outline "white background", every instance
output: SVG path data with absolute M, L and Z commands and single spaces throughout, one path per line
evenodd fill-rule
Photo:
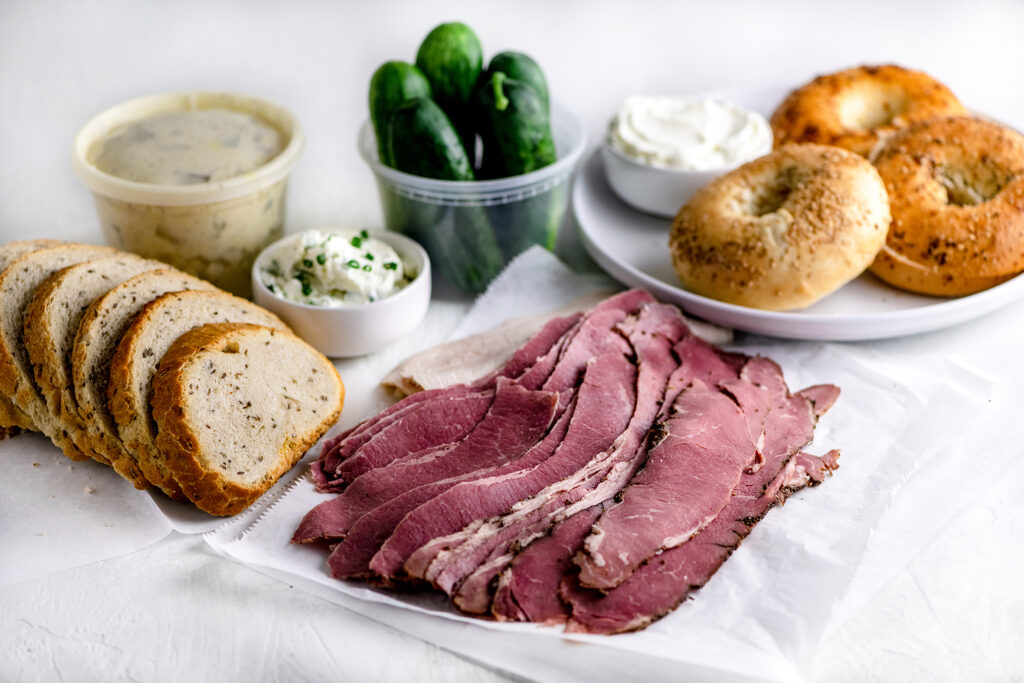
M 223 89 L 267 97 L 292 109 L 303 125 L 309 142 L 290 189 L 289 230 L 335 225 L 382 226 L 372 177 L 355 152 L 355 133 L 366 116 L 366 81 L 379 62 L 412 58 L 423 34 L 440 21 L 463 20 L 476 30 L 488 55 L 505 48 L 526 51 L 545 67 L 553 96 L 582 116 L 594 141 L 621 98 L 633 93 L 678 93 L 721 88 L 801 83 L 816 74 L 862 63 L 894 62 L 926 71 L 947 83 L 969 107 L 1024 127 L 1024 3 L 994 2 L 529 2 L 97 2 L 0 0 L 0 242 L 29 236 L 101 241 L 90 198 L 70 172 L 70 145 L 77 128 L 98 111 L 133 96 L 174 90 Z M 80 680 L 198 678 L 208 680 L 502 680 L 504 676 L 215 556 L 198 538 L 172 535 L 159 544 L 128 556 L 0 588 L 0 679 Z M 940 537 L 866 608 L 824 644 L 812 669 L 818 680 L 1023 679 L 1024 658 L 1010 646 L 1024 637 L 1024 594 L 1019 577 L 1024 531 L 1024 466 L 1005 471 L 999 489 L 981 492 Z M 945 333 L 863 346 L 913 362 L 930 354 L 959 353 L 1002 384 L 1004 404 L 1020 398 L 1024 306 L 1017 304 L 976 324 Z M 996 428 L 1024 436 L 1019 417 L 1009 411 Z

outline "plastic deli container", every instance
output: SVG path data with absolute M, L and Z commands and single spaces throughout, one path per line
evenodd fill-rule
M 358 145 L 360 153 L 375 175 L 386 226 L 413 238 L 426 248 L 435 269 L 447 280 L 467 292 L 480 293 L 513 257 L 534 244 L 553 249 L 570 194 L 570 177 L 584 150 L 586 138 L 582 122 L 565 108 L 552 104 L 551 121 L 557 156 L 555 163 L 529 173 L 495 180 L 475 181 L 454 181 L 430 179 L 401 172 L 379 163 L 372 123 L 368 120 L 359 131 Z
M 112 246 L 168 263 L 242 296 L 251 296 L 250 268 L 261 250 L 283 235 L 287 178 L 297 162 L 304 144 L 303 134 L 294 116 L 282 107 L 260 99 L 234 94 L 207 92 L 190 92 L 148 96 L 124 102 L 94 117 L 79 132 L 73 144 L 73 166 L 77 176 L 92 192 L 105 240 Z M 231 110 L 255 116 L 281 133 L 285 142 L 282 151 L 263 165 L 242 174 L 219 181 L 186 185 L 164 185 L 131 181 L 105 173 L 95 166 L 96 142 L 118 127 L 155 115 L 175 111 L 215 108 Z

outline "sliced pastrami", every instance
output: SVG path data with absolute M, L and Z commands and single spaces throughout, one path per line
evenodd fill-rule
M 811 401 L 815 415 L 819 417 L 829 410 L 838 398 L 840 393 L 839 388 L 833 385 L 815 385 L 802 390 L 797 393 Z
M 535 465 L 548 457 L 565 437 L 575 405 L 575 401 L 560 416 L 544 438 L 522 456 L 502 465 L 472 472 L 420 486 L 408 491 L 362 515 L 351 527 L 343 542 L 334 549 L 328 561 L 336 578 L 367 578 L 375 575 L 387 577 L 378 570 L 371 568 L 370 561 L 406 515 L 461 482 L 486 477 L 493 477 Z
M 584 543 L 584 552 L 576 561 L 580 568 L 580 581 L 584 586 L 609 590 L 620 584 L 644 562 L 660 551 L 682 544 L 710 522 L 727 503 L 744 469 L 755 459 L 755 449 L 750 439 L 743 411 L 724 393 L 696 380 L 675 399 L 669 419 L 659 427 L 662 435 L 648 454 L 644 468 L 638 472 L 620 494 L 620 501 L 603 514 Z
M 576 313 L 571 315 L 552 318 L 529 340 L 521 346 L 515 352 L 496 373 L 479 379 L 471 385 L 478 388 L 492 387 L 498 377 L 519 378 L 525 373 L 533 368 L 537 361 L 546 355 L 554 348 L 558 348 L 564 336 L 569 333 L 579 324 L 583 317 L 583 313 Z
M 319 542 L 333 544 L 342 539 L 362 514 L 357 510 L 352 510 L 347 501 L 339 501 L 340 495 L 319 504 L 305 514 L 291 540 L 294 543 L 315 543 Z M 433 446 L 414 452 L 403 458 L 403 462 L 423 462 L 443 456 L 456 447 L 456 442 L 439 446 Z
M 524 547 L 560 520 L 616 495 L 638 468 L 643 455 L 642 444 L 658 413 L 666 381 L 677 365 L 670 347 L 688 332 L 677 309 L 655 303 L 645 308 L 637 318 L 622 325 L 621 331 L 630 341 L 638 363 L 637 400 L 627 428 L 608 449 L 599 452 L 581 453 L 563 478 L 552 481 L 532 495 L 523 498 L 508 513 L 479 521 L 444 539 L 448 545 L 428 564 L 425 578 L 449 595 L 471 573 L 485 561 L 500 556 L 513 546 Z M 647 333 L 649 329 L 666 330 L 671 336 Z
M 460 385 L 415 393 L 394 404 L 380 413 L 325 442 L 320 458 L 312 467 L 314 482 L 322 489 L 326 487 L 328 481 L 339 478 L 334 475 L 342 462 L 373 437 L 396 422 L 412 419 L 423 408 L 434 410 L 430 405 L 436 401 L 462 397 L 468 394 L 493 389 L 498 377 L 516 378 L 529 370 L 554 347 L 557 351 L 563 336 L 575 327 L 584 315 L 580 313 L 552 318 L 508 359 L 500 370 L 475 382 L 472 386 Z M 353 475 L 343 476 L 345 482 L 352 481 Z M 543 375 L 543 379 L 550 373 L 550 365 Z
M 691 540 L 652 558 L 616 588 L 606 593 L 582 587 L 575 573 L 567 574 L 560 587 L 560 595 L 571 607 L 572 616 L 566 628 L 568 632 L 615 633 L 640 629 L 674 609 L 691 591 L 704 585 L 769 509 L 779 500 L 783 485 L 787 482 L 796 483 L 788 466 L 794 455 L 811 440 L 816 417 L 807 398 L 788 394 L 776 365 L 764 359 L 754 359 L 755 365 L 745 366 L 745 371 L 773 395 L 772 407 L 767 417 L 763 451 L 766 463 L 757 471 L 744 473 L 729 502 L 716 518 Z M 820 462 L 834 465 L 836 455 L 831 453 Z
M 339 490 L 366 472 L 385 466 L 410 454 L 428 448 L 461 441 L 483 418 L 494 400 L 494 389 L 455 396 L 442 397 L 430 402 L 419 404 L 419 409 L 412 411 L 399 420 L 393 421 L 348 455 L 335 469 L 333 478 L 324 488 L 331 490 Z
M 422 485 L 502 463 L 518 457 L 539 441 L 548 430 L 557 407 L 558 397 L 555 393 L 525 389 L 513 381 L 499 378 L 495 398 L 487 413 L 466 438 L 453 447 L 443 446 L 420 457 L 406 458 L 366 473 L 359 477 L 337 497 L 319 506 L 321 519 L 331 518 L 331 537 L 343 537 L 359 517 L 376 507 L 409 490 Z
M 355 450 L 385 428 L 438 399 L 456 399 L 474 392 L 470 387 L 462 385 L 455 386 L 415 393 L 389 407 L 376 416 L 337 436 L 326 441 L 318 459 L 311 467 L 311 474 L 318 489 L 324 490 L 330 481 L 335 479 L 335 472 L 339 465 Z
M 623 354 L 613 353 L 599 356 L 587 363 L 583 381 L 576 395 L 576 404 L 563 439 L 551 442 L 546 457 L 537 458 L 528 469 L 511 469 L 455 485 L 409 513 L 393 531 L 369 565 L 383 577 L 397 577 L 403 570 L 403 565 L 414 551 L 432 540 L 462 529 L 474 521 L 506 512 L 525 496 L 534 493 L 550 481 L 573 471 L 593 453 L 607 448 L 624 429 L 635 406 L 635 368 Z
M 498 580 L 491 608 L 492 615 L 500 621 L 525 621 L 548 624 L 562 623 L 566 621 L 569 613 L 566 604 L 558 597 L 558 589 L 563 575 L 573 567 L 572 561 L 593 525 L 606 507 L 606 502 L 581 511 L 556 525 L 549 535 L 532 543 L 516 556 Z

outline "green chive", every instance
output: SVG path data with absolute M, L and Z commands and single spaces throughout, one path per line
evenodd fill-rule
M 351 239 L 351 245 L 356 248 L 360 248 L 362 243 L 362 238 L 358 237 L 360 236 L 356 236 Z
M 360 267 L 358 262 L 354 259 L 347 261 L 347 265 L 352 268 L 358 268 Z
M 373 261 L 375 257 L 372 253 L 367 252 L 364 256 L 365 256 L 366 260 Z
M 318 264 L 323 265 L 325 264 L 327 259 L 325 254 L 321 253 L 316 256 L 316 260 Z
M 312 293 L 312 289 L 311 285 L 307 283 L 303 283 L 302 288 L 302 293 L 304 296 L 308 296 Z
M 364 229 L 360 231 L 360 236 L 364 239 L 368 239 L 369 237 L 368 231 Z
M 370 272 L 372 270 L 372 266 L 368 264 L 367 264 L 362 267 L 362 270 L 366 272 Z
M 313 261 L 309 259 L 304 259 L 303 262 L 304 267 L 308 268 L 312 268 L 313 266 Z
M 387 262 L 383 264 L 383 267 L 388 270 L 396 270 L 397 268 L 397 263 L 393 262 Z

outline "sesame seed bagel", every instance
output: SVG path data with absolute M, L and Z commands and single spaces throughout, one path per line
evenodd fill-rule
M 771 116 L 775 147 L 794 142 L 808 142 L 838 146 L 869 157 L 881 141 L 909 124 L 937 116 L 966 113 L 964 107 L 947 87 L 926 74 L 893 65 L 863 66 L 819 77 L 791 93 Z
M 875 163 L 889 193 L 893 220 L 886 242 L 870 270 L 891 285 L 919 293 L 943 296 L 972 294 L 1003 282 L 1024 270 L 1024 135 L 998 124 L 969 117 L 948 117 L 919 123 L 892 139 L 880 152 Z
M 870 265 L 884 242 L 890 221 L 889 206 L 884 184 L 873 166 L 863 157 L 836 147 L 809 144 L 785 146 L 718 178 L 699 190 L 677 214 L 669 237 L 673 265 L 684 286 L 695 293 L 738 305 L 771 310 L 806 308 L 859 275 Z

